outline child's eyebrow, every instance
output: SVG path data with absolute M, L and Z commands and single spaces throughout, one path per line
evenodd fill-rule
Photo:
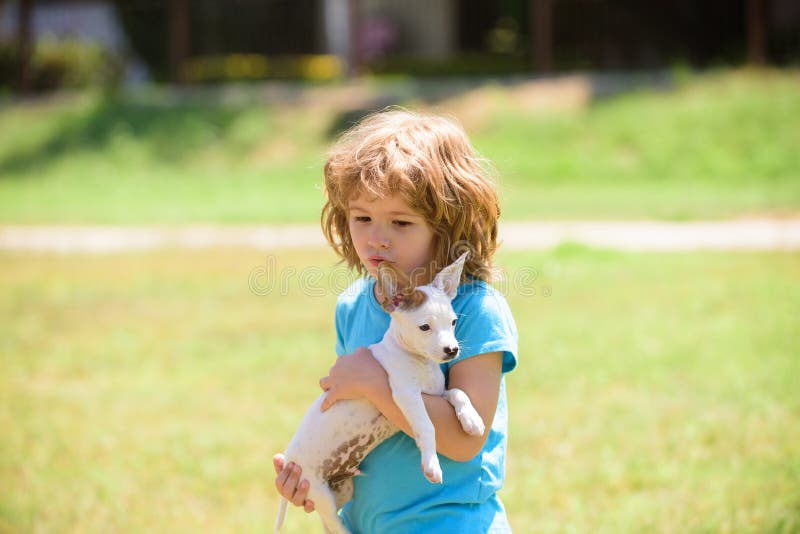
M 388 215 L 395 217 L 404 217 L 425 218 L 421 215 L 413 212 L 398 210 L 388 212 Z M 350 204 L 347 208 L 351 211 L 359 211 L 367 213 L 370 211 L 367 208 L 360 205 L 354 204 Z
M 412 212 L 398 211 L 392 211 L 388 214 L 392 216 L 403 217 L 411 217 L 422 218 L 422 216 L 418 214 Z

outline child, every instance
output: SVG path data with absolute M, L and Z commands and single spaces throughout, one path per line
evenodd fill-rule
M 503 374 L 516 366 L 517 330 L 504 297 L 487 284 L 491 277 L 499 213 L 497 197 L 486 172 L 460 127 L 443 118 L 395 110 L 372 115 L 344 134 L 332 150 L 325 167 L 326 204 L 322 212 L 322 228 L 331 246 L 353 270 L 370 276 L 359 279 L 339 297 L 336 308 L 337 360 L 320 385 L 327 393 L 322 410 L 342 399 L 366 398 L 402 430 L 378 446 L 361 462 L 361 475 L 354 478 L 354 499 L 342 509 L 342 519 L 351 531 L 362 533 L 452 532 L 469 533 L 510 532 L 503 506 L 496 493 L 504 483 L 507 415 Z M 436 442 L 443 472 L 443 484 L 429 484 L 420 468 L 420 455 L 406 420 L 393 401 L 385 372 L 365 347 L 382 339 L 390 320 L 380 304 L 384 299 L 374 281 L 380 261 L 391 261 L 417 285 L 429 283 L 437 272 L 466 250 L 470 252 L 453 306 L 459 317 L 455 332 L 461 348 L 458 358 L 442 366 L 449 386 L 465 391 L 487 426 L 483 437 L 468 436 L 461 428 L 452 406 L 443 398 L 424 395 L 425 405 L 436 429 Z M 289 501 L 311 512 L 314 504 L 306 500 L 308 483 L 301 480 L 301 466 L 284 465 L 282 454 L 274 457 L 277 490 Z

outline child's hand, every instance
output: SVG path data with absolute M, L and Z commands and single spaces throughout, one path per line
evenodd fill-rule
M 327 393 L 321 407 L 323 412 L 339 400 L 369 398 L 373 391 L 388 384 L 387 374 L 378 361 L 374 359 L 370 350 L 364 347 L 360 347 L 354 353 L 338 357 L 334 365 L 329 371 L 329 375 L 320 379 L 320 387 Z
M 314 503 L 306 498 L 309 488 L 309 484 L 307 480 L 300 481 L 300 476 L 302 472 L 300 466 L 290 462 L 289 465 L 284 465 L 284 456 L 281 454 L 276 454 L 273 458 L 273 462 L 276 473 L 276 477 L 275 486 L 279 493 L 288 501 L 297 506 L 302 506 L 307 513 L 311 513 L 315 510 Z

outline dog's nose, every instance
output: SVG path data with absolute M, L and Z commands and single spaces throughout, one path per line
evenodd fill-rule
M 459 347 L 457 346 L 453 347 L 448 346 L 444 347 L 444 351 L 448 358 L 449 359 L 455 358 L 459 351 Z

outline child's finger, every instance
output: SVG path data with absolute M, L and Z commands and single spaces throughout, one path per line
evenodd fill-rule
M 333 403 L 332 397 L 333 399 L 332 391 L 328 390 L 320 406 L 321 412 L 325 412 Z
M 278 475 L 283 471 L 284 467 L 285 460 L 283 454 L 278 453 L 273 456 L 273 464 L 276 474 Z
M 325 376 L 319 380 L 319 384 L 320 386 L 323 391 L 328 391 L 330 388 L 330 376 Z
M 320 379 L 319 384 L 321 388 L 325 391 L 328 391 L 331 387 L 331 381 L 330 376 L 325 376 Z
M 289 480 L 292 470 L 288 468 L 281 471 L 276 477 L 275 486 L 278 492 L 285 498 L 290 499 L 294 492 L 295 486 L 289 486 Z
M 304 509 L 306 513 L 311 513 L 315 510 L 314 503 L 310 500 L 306 500 L 304 504 Z
M 309 483 L 305 481 L 300 482 L 301 469 L 296 463 L 292 469 L 292 473 L 287 481 L 287 485 L 291 488 L 296 488 L 290 500 L 295 506 L 304 507 L 309 488 Z

